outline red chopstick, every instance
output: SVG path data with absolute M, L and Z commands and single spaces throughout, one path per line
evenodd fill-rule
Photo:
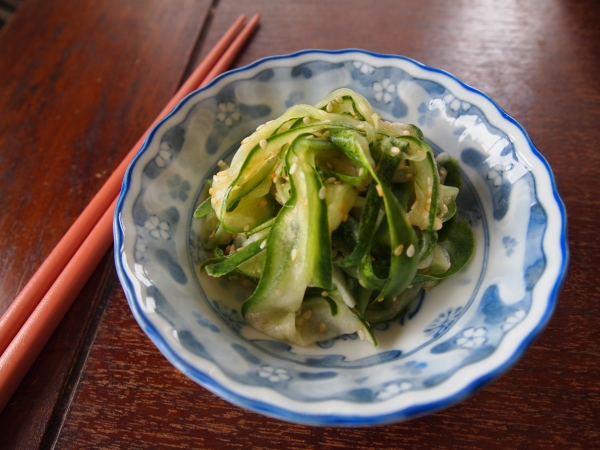
M 245 15 L 240 16 L 183 85 L 117 168 L 34 275 L 0 320 L 0 349 L 3 353 L 0 359 L 0 412 L 8 401 L 102 258 L 113 242 L 112 223 L 116 201 L 127 166 L 138 151 L 151 128 L 184 97 L 198 87 L 202 86 L 227 69 L 257 26 L 260 17 L 257 13 L 236 37 L 245 20 Z

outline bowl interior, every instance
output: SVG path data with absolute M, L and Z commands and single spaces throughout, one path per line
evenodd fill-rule
M 172 113 L 155 127 L 127 173 L 116 214 L 117 267 L 135 317 L 166 357 L 188 376 L 236 404 L 288 420 L 322 425 L 383 423 L 406 418 L 449 405 L 495 377 L 516 360 L 550 316 L 565 267 L 564 214 L 548 167 L 519 125 L 503 113 L 491 100 L 445 73 L 404 58 L 375 55 L 358 51 L 310 52 L 268 59 L 226 75 L 185 99 Z M 415 300 L 402 320 L 375 329 L 379 347 L 358 341 L 357 335 L 347 335 L 304 348 L 273 340 L 246 325 L 240 314 L 240 306 L 252 289 L 242 283 L 208 277 L 197 268 L 209 256 L 198 240 L 202 222 L 191 217 L 209 178 L 218 171 L 217 161 L 230 159 L 242 140 L 261 124 L 282 114 L 288 107 L 300 103 L 313 104 L 338 87 L 348 87 L 364 95 L 384 120 L 417 124 L 437 153 L 447 152 L 459 162 L 464 179 L 458 201 L 460 218 L 467 220 L 476 234 L 476 254 L 466 269 Z

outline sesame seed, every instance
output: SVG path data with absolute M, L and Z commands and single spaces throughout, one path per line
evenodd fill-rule
M 384 297 L 381 297 L 377 299 L 378 302 L 382 302 L 384 299 Z
M 410 132 L 408 130 L 404 130 L 406 131 L 403 131 L 403 135 L 410 135 Z
M 300 178 L 304 180 L 305 178 L 305 173 L 301 171 L 299 174 Z
M 209 194 L 212 196 L 214 194 L 214 190 L 211 186 L 211 188 L 209 188 Z
M 408 285 L 407 288 L 409 289 L 413 287 L 412 283 L 411 285 Z
M 325 186 L 322 186 L 319 191 L 318 195 L 320 199 L 325 199 L 326 195 L 326 190 Z
M 323 321 L 319 326 L 319 332 L 321 333 L 325 332 L 326 328 L 326 325 Z
M 297 163 L 293 163 L 289 171 L 289 172 L 290 175 L 294 174 L 295 170 L 296 172 L 297 167 Z
M 383 189 L 381 186 L 382 185 L 377 184 L 379 185 L 376 185 L 376 189 L 379 197 L 383 197 L 384 194 Z
M 360 328 L 357 332 L 358 335 L 361 341 L 363 341 L 365 338 L 365 334 L 363 330 L 361 329 Z
M 216 230 L 214 230 L 210 233 L 209 238 L 210 239 L 212 239 L 215 235 Z
M 330 114 L 333 110 L 333 104 L 330 102 L 329 101 L 326 107 L 327 112 L 330 112 Z
M 219 168 L 223 169 L 226 168 L 227 164 L 222 160 L 219 160 L 217 164 Z
M 312 314 L 312 310 L 308 310 L 304 312 L 303 316 L 305 320 L 311 319 L 310 318 Z
M 442 222 L 438 217 L 437 219 L 436 217 L 433 228 L 435 232 L 441 229 L 442 227 Z
M 325 297 L 329 297 L 327 296 L 329 295 L 327 291 L 322 291 L 321 294 L 321 296 Z
M 365 172 L 363 167 L 361 167 L 358 172 L 358 176 L 361 177 L 363 176 Z
M 394 254 L 397 256 L 399 256 L 402 252 L 404 248 L 405 247 L 401 244 L 399 245 L 398 245 L 394 251 Z
M 394 147 L 391 148 L 391 153 L 395 155 L 399 154 L 400 153 L 400 149 L 399 148 L 394 146 Z
M 267 241 L 265 240 L 261 243 L 260 248 L 263 249 L 267 246 L 266 245 Z
M 431 177 L 427 177 L 427 182 L 428 186 L 432 186 L 432 181 Z
M 297 250 L 295 247 L 293 250 L 292 248 L 291 255 L 291 260 L 294 261 L 296 260 L 297 256 Z
M 309 125 L 311 121 L 309 117 L 307 116 L 303 118 L 303 122 L 305 125 Z
M 357 129 L 361 130 L 364 130 L 365 129 L 365 125 L 362 123 L 358 125 L 357 128 Z
M 247 223 L 244 227 L 243 230 L 245 231 L 249 231 L 251 228 L 251 223 Z
M 395 296 L 392 298 L 393 303 L 394 302 L 398 300 L 396 299 L 399 297 Z
M 341 104 L 345 102 L 344 101 L 343 97 L 342 97 L 338 95 L 339 96 L 336 96 L 335 100 L 339 103 Z
M 414 256 L 415 252 L 415 248 L 413 244 L 411 244 L 408 248 L 406 253 L 408 257 L 410 257 Z
M 325 184 L 330 184 L 335 182 L 336 180 L 336 178 L 335 177 L 332 177 L 328 178 L 325 182 Z
M 266 140 L 267 139 L 261 139 L 259 143 L 259 144 L 262 149 L 266 149 L 268 144 Z
M 407 180 L 410 180 L 414 178 L 414 175 L 412 174 L 407 174 L 406 177 Z

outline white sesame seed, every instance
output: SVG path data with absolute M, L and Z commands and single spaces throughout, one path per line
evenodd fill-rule
M 431 177 L 427 177 L 427 182 L 428 186 L 432 186 L 432 181 Z
M 266 149 L 268 144 L 266 140 L 267 139 L 261 139 L 259 143 L 259 144 L 262 149 Z
M 363 330 L 361 329 L 360 328 L 357 332 L 358 335 L 361 341 L 363 341 L 365 338 L 365 334 Z
M 321 294 L 321 296 L 325 297 L 329 297 L 327 296 L 329 295 L 327 291 L 322 291 Z
M 247 223 L 244 227 L 243 230 L 245 231 L 249 231 L 251 228 L 251 223 Z
M 321 333 L 325 332 L 326 328 L 326 325 L 323 321 L 319 326 L 319 332 Z
M 401 243 L 400 245 L 398 245 L 394 251 L 394 254 L 397 256 L 401 255 L 402 251 L 403 251 L 404 247 Z
M 290 175 L 294 174 L 295 170 L 296 172 L 297 167 L 297 163 L 293 163 L 289 171 L 289 172 Z
M 303 118 L 303 122 L 305 125 L 309 125 L 311 122 L 310 118 L 307 116 Z
M 293 250 L 292 248 L 291 255 L 291 260 L 294 261 L 296 260 L 297 256 L 297 250 L 295 247 Z
M 210 190 L 208 191 L 210 195 L 213 195 L 214 194 L 214 190 L 212 187 L 208 189 Z
M 319 191 L 318 195 L 320 199 L 325 199 L 326 197 L 326 190 L 325 186 L 322 186 Z
M 410 132 L 408 130 L 404 130 L 406 131 L 403 131 L 403 135 L 410 135 Z
M 415 248 L 413 244 L 412 244 L 407 248 L 407 252 L 406 253 L 408 257 L 410 257 L 414 256 L 415 252 Z
M 361 177 L 363 176 L 365 172 L 363 167 L 361 167 L 358 172 L 358 176 Z
M 327 112 L 330 112 L 330 114 L 333 110 L 333 104 L 330 102 L 329 101 L 326 107 Z
M 336 180 L 336 178 L 335 177 L 332 177 L 328 178 L 325 182 L 325 184 L 331 184 L 335 182 Z
M 365 129 L 365 125 L 362 123 L 358 125 L 357 128 L 357 129 L 361 130 L 364 130 Z
M 219 168 L 223 169 L 227 167 L 227 165 L 223 160 L 219 160 L 217 164 Z
M 300 178 L 304 180 L 305 178 L 305 173 L 301 171 L 299 174 Z
M 394 146 L 394 147 L 391 148 L 391 153 L 395 155 L 399 154 L 400 153 L 400 149 L 399 148 Z
M 438 217 L 437 219 L 436 217 L 433 228 L 435 232 L 441 229 L 442 227 L 442 222 Z
M 344 101 L 343 97 L 342 97 L 338 95 L 339 96 L 335 96 L 337 97 L 335 98 L 337 102 L 341 104 L 345 102 Z
M 379 196 L 379 197 L 383 197 L 384 193 L 383 189 L 380 184 L 376 185 L 376 189 Z
M 267 241 L 265 240 L 261 243 L 260 248 L 263 249 L 267 246 L 266 245 Z

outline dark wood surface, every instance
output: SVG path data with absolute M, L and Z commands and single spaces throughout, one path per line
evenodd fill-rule
M 600 202 L 596 182 L 600 176 L 600 3 L 595 0 L 484 1 L 348 1 L 339 3 L 314 1 L 209 0 L 26 0 L 0 32 L 0 311 L 5 309 L 115 167 L 175 91 L 184 76 L 196 65 L 240 13 L 262 13 L 261 26 L 234 64 L 236 68 L 266 56 L 310 48 L 336 49 L 353 47 L 404 55 L 450 72 L 494 98 L 498 104 L 523 125 L 552 168 L 569 216 L 570 269 L 552 320 L 520 362 L 499 379 L 457 406 L 404 423 L 372 428 L 333 429 L 293 425 L 248 412 L 227 403 L 181 375 L 158 351 L 134 321 L 115 273 L 111 251 L 106 256 L 0 417 L 0 448 L 292 448 L 524 448 L 594 448 L 600 437 L 600 292 L 598 272 Z

